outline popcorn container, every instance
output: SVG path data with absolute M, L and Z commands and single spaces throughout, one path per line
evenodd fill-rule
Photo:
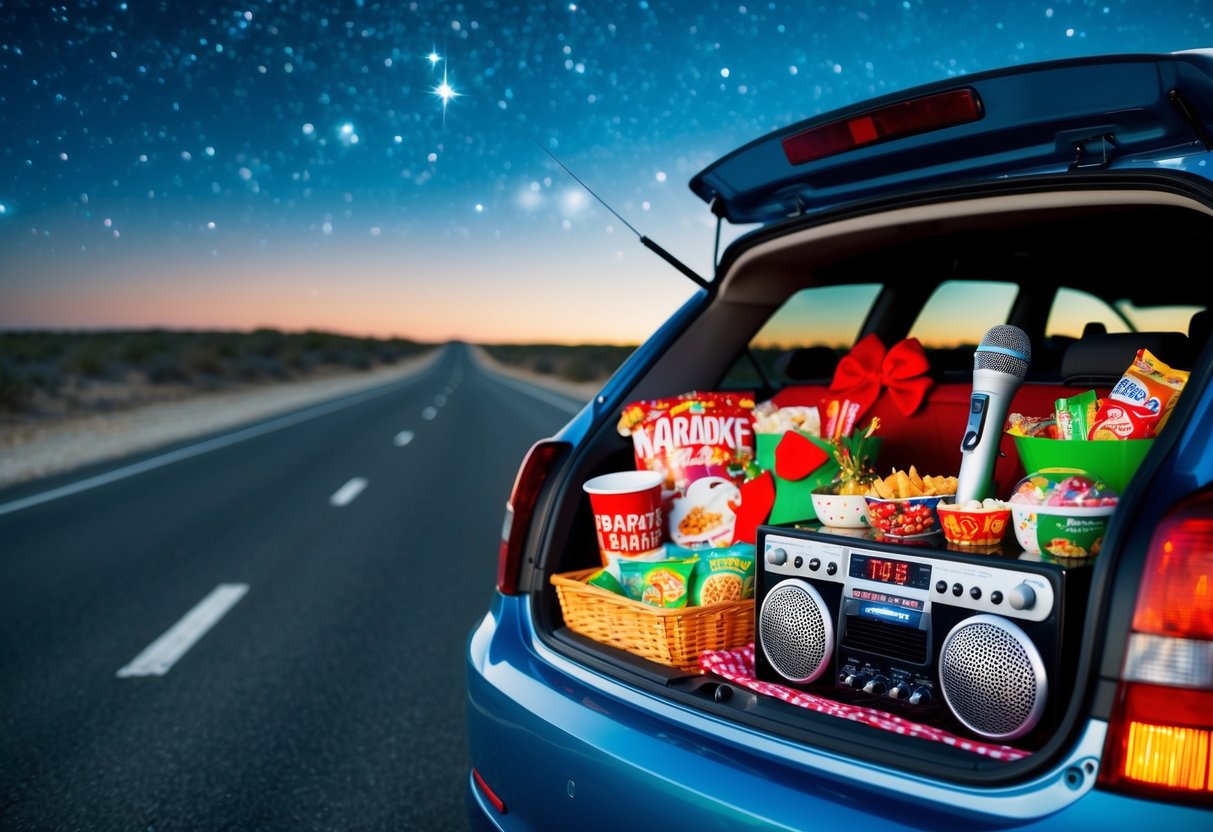
M 665 523 L 662 492 L 663 474 L 655 471 L 622 471 L 599 476 L 586 481 L 582 487 L 589 497 L 603 566 L 611 567 L 623 560 L 641 561 L 658 560 L 665 558 L 664 531 Z

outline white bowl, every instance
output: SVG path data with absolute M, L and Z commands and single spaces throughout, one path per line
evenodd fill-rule
M 811 493 L 811 502 L 818 521 L 827 526 L 842 528 L 867 528 L 869 524 L 866 501 L 863 495 L 838 495 Z

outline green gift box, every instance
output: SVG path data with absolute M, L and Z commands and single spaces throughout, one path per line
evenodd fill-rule
M 793 480 L 780 476 L 776 470 L 776 450 L 785 434 L 755 433 L 756 445 L 755 461 L 759 468 L 770 472 L 775 482 L 775 499 L 767 523 L 782 524 L 816 520 L 816 514 L 811 499 L 811 492 L 829 485 L 840 474 L 840 467 L 833 457 L 833 444 L 827 440 L 799 431 L 795 432 L 813 444 L 825 454 L 825 461 L 802 478 Z M 879 449 L 879 438 L 872 437 L 867 439 L 864 449 L 873 461 Z M 846 440 L 853 449 L 862 436 L 856 435 Z

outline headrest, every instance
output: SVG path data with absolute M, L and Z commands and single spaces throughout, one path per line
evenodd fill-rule
M 832 379 L 840 359 L 836 351 L 826 346 L 815 346 L 794 349 L 781 355 L 775 365 L 776 371 L 789 381 L 796 382 L 812 380 Z
M 1183 370 L 1188 354 L 1188 337 L 1181 332 L 1134 332 L 1130 333 L 1109 333 L 1087 336 L 1069 346 L 1062 359 L 1061 371 L 1065 384 L 1072 385 L 1110 386 L 1116 383 L 1133 362 L 1139 349 L 1145 348 L 1161 361 Z

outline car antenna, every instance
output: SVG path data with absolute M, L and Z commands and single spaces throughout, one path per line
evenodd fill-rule
M 536 144 L 556 162 L 561 168 L 618 219 L 639 238 L 640 242 L 701 287 L 706 288 L 710 286 L 709 282 L 654 241 L 642 234 L 630 223 L 587 185 L 549 150 L 536 140 Z

